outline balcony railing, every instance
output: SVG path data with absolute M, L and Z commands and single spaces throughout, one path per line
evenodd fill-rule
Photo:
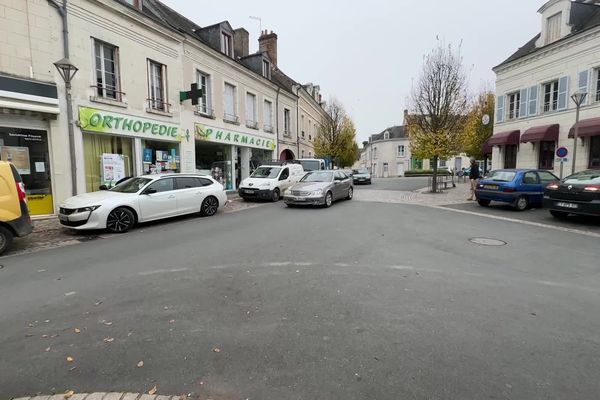
M 214 109 L 209 108 L 205 106 L 199 105 L 198 104 L 196 112 L 202 116 L 208 118 L 214 119 L 215 117 L 214 113 Z
M 147 99 L 149 110 L 161 111 L 162 112 L 169 113 L 169 110 L 172 104 L 164 101 L 160 99 L 153 98 L 149 98 Z
M 273 126 L 265 124 L 263 127 L 263 130 L 264 132 L 273 133 Z
M 96 90 L 96 95 L 99 97 L 120 102 L 122 102 L 123 97 L 126 93 L 121 91 L 115 90 L 118 88 L 111 86 L 98 84 L 90 86 Z
M 251 129 L 258 129 L 258 122 L 253 120 L 246 120 L 246 127 L 250 128 Z
M 239 125 L 239 117 L 236 115 L 225 113 L 224 112 L 223 120 L 226 122 Z

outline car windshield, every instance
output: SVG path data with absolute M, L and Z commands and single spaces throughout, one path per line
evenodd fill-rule
M 331 182 L 333 179 L 333 174 L 332 172 L 328 172 L 322 171 L 324 172 L 315 172 L 309 173 L 302 178 L 300 182 Z
M 150 182 L 153 180 L 146 178 L 136 177 L 138 178 L 132 178 L 125 181 L 110 189 L 110 191 L 124 193 L 136 193 L 140 190 Z
M 270 167 L 264 166 L 256 169 L 251 176 L 253 178 L 276 178 L 281 170 L 281 168 L 279 167 Z
M 512 171 L 496 170 L 497 171 L 492 171 L 486 178 L 486 179 L 500 182 L 509 182 L 513 181 L 516 175 L 516 172 Z
M 598 171 L 583 171 L 569 176 L 565 178 L 564 183 L 569 184 L 600 184 L 600 170 Z
M 305 171 L 309 171 L 320 170 L 320 165 L 321 165 L 319 160 L 301 160 L 300 163 Z
M 352 170 L 353 174 L 368 174 L 368 170 L 364 169 L 360 168 L 362 169 L 356 169 Z

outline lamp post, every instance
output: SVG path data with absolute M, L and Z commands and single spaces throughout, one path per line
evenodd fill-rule
M 63 79 L 65 83 L 65 87 L 67 106 L 67 111 L 69 143 L 70 156 L 72 181 L 72 192 L 73 196 L 78 195 L 77 186 L 77 171 L 75 155 L 74 134 L 74 128 L 73 126 L 74 122 L 72 106 L 71 89 L 71 82 L 75 75 L 78 69 L 68 58 L 64 58 L 54 63 L 54 64 L 60 75 Z
M 577 91 L 570 97 L 576 105 L 576 122 L 574 128 L 573 154 L 572 165 L 572 174 L 576 173 L 575 172 L 575 168 L 577 151 L 577 144 L 579 125 L 578 127 L 580 116 L 580 112 L 581 106 L 584 102 L 587 96 L 587 92 Z

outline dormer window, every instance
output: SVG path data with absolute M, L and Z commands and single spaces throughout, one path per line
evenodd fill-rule
M 560 12 L 548 18 L 547 17 L 546 26 L 546 37 L 545 44 L 549 44 L 561 38 L 561 34 L 562 12 Z
M 269 61 L 263 59 L 262 66 L 262 75 L 266 78 L 270 78 L 270 65 Z
M 233 57 L 232 35 L 226 32 L 222 31 L 221 34 L 221 49 L 222 53 L 223 53 L 230 57 Z
M 388 140 L 389 138 L 389 132 L 387 131 L 385 132 L 384 133 L 384 140 Z

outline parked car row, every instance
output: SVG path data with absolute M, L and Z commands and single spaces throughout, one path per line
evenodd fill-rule
M 515 209 L 522 211 L 531 206 L 548 208 L 554 217 L 562 218 L 572 214 L 595 216 L 600 216 L 600 170 L 587 170 L 576 173 L 561 180 L 555 175 L 546 170 L 532 169 L 503 169 L 492 171 L 478 183 L 475 193 L 476 198 L 480 206 L 487 207 L 493 201 L 511 204 Z

